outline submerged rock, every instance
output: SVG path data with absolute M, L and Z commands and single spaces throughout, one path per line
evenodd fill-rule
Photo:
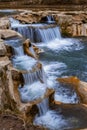
M 69 84 L 73 86 L 76 91 L 76 92 L 80 98 L 81 99 L 81 103 L 87 104 L 87 82 L 80 81 L 77 77 L 70 76 L 72 77 L 62 78 L 57 78 L 57 82 L 58 81 L 61 83 L 65 84 Z

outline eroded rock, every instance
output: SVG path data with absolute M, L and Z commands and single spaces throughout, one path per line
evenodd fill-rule
M 4 41 L 0 39 L 0 56 L 5 56 L 7 52 L 6 48 L 4 44 Z

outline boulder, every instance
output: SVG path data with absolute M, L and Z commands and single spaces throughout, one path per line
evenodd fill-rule
M 87 104 L 87 82 L 80 81 L 77 77 L 70 76 L 72 77 L 62 78 L 57 78 L 57 82 L 58 81 L 61 83 L 65 84 L 69 84 L 73 86 L 76 91 L 76 92 L 80 98 L 81 102 L 82 103 Z
M 0 18 L 0 29 L 9 29 L 11 25 L 8 17 L 3 17 L 5 18 Z
M 28 13 L 23 13 L 19 15 L 14 16 L 14 18 L 18 20 L 22 23 L 27 23 L 25 24 L 31 23 L 35 23 L 39 22 L 39 18 L 38 14 L 31 14 L 27 12 Z
M 5 67 L 10 64 L 11 64 L 11 62 L 7 56 L 3 56 L 5 57 L 0 57 L 0 67 Z
M 7 52 L 6 48 L 4 44 L 4 41 L 0 39 L 0 57 L 3 56 L 5 56 Z
M 0 37 L 3 39 L 5 39 L 13 37 L 21 37 L 22 39 L 22 35 L 13 30 L 7 29 L 0 29 Z

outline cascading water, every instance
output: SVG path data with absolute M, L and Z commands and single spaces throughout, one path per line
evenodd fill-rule
M 37 43 L 42 42 L 46 42 L 56 39 L 61 39 L 61 36 L 60 31 L 58 26 L 55 25 L 51 26 L 53 25 L 48 26 L 48 24 L 28 24 L 24 25 L 17 22 L 19 21 L 15 21 L 14 19 L 11 19 L 12 22 L 11 23 L 12 30 L 13 28 L 14 30 L 19 32 L 21 34 L 26 38 L 28 38 L 33 42 L 39 42 Z
M 17 47 L 13 47 L 14 49 L 15 56 L 20 56 L 24 55 L 23 47 L 21 46 Z
M 44 28 L 44 24 L 29 25 L 25 25 L 18 23 L 14 25 L 12 22 L 12 28 L 17 31 L 21 33 L 24 37 L 29 38 L 34 42 L 44 42 L 40 44 L 37 46 L 42 46 L 40 47 L 45 48 L 45 54 L 43 58 L 43 53 L 41 59 L 45 66 L 44 67 L 48 76 L 50 80 L 50 84 L 55 86 L 56 84 L 54 80 L 55 79 L 58 77 L 64 76 L 68 73 L 67 71 L 71 66 L 68 67 L 68 62 L 66 57 L 63 57 L 68 55 L 68 59 L 74 49 L 75 53 L 83 48 L 79 43 L 79 46 L 77 40 L 73 39 L 65 39 L 61 38 L 61 33 L 60 35 L 59 27 L 55 26 L 50 28 Z M 23 88 L 19 87 L 19 90 L 21 97 L 22 102 L 27 102 L 35 100 L 44 95 L 46 91 L 46 87 L 48 82 L 46 84 L 46 79 L 45 75 L 43 78 L 44 72 L 42 70 L 38 70 L 37 68 L 37 71 L 33 73 L 31 73 L 23 74 L 25 84 Z M 48 106 L 49 106 L 48 103 L 47 99 L 45 99 L 41 103 L 37 105 L 39 110 L 39 115 L 36 116 L 34 122 L 35 125 L 40 125 L 48 128 L 51 130 L 58 130 L 62 129 L 63 130 L 68 123 L 65 121 L 64 117 L 54 111 L 51 111 Z M 30 69 L 38 62 L 34 60 L 23 54 L 23 53 L 22 49 L 20 53 L 19 54 L 20 46 L 19 48 L 15 48 L 15 53 L 16 55 L 13 61 L 15 66 L 19 69 L 21 70 L 25 70 L 29 71 L 33 69 Z M 55 97 L 55 99 L 59 101 L 59 100 L 65 103 L 78 103 L 78 100 L 76 100 L 77 96 L 77 95 L 72 94 L 72 95 L 66 91 L 70 91 L 71 93 L 71 90 L 65 90 L 65 88 L 61 89 L 61 88 L 60 84 L 59 86 L 56 86 L 56 90 L 54 86 L 54 88 L 56 92 Z M 43 80 L 44 82 L 43 84 L 40 80 Z M 45 62 L 45 57 L 48 60 L 46 61 Z M 50 21 L 50 18 L 48 18 L 48 21 Z M 60 93 L 58 93 L 58 90 L 60 90 Z M 72 61 L 72 56 L 71 59 Z M 64 98 L 65 100 L 62 99 Z M 55 54 L 55 58 L 54 56 Z M 52 82 L 53 80 L 53 84 Z
M 40 103 L 37 105 L 39 109 L 39 116 L 45 115 L 48 110 L 49 112 L 49 99 L 47 99 L 49 98 L 45 99 Z
M 47 18 L 47 22 L 53 24 L 51 23 L 55 23 L 54 17 L 50 15 L 48 15 Z
M 47 89 L 47 84 L 44 71 L 42 66 L 40 62 L 37 60 L 35 60 L 35 59 L 24 54 L 23 45 L 23 43 L 22 43 L 18 45 L 15 41 L 15 46 L 12 42 L 14 40 L 9 41 L 9 43 L 11 42 L 12 43 L 11 47 L 12 46 L 14 50 L 14 55 L 12 61 L 13 61 L 13 65 L 18 69 L 23 72 L 26 72 L 23 75 L 24 81 L 24 85 L 23 87 L 19 86 L 19 89 L 18 89 L 20 93 L 21 99 L 21 101 L 26 103 L 27 102 L 37 100 L 42 97 L 44 97 L 45 94 Z M 30 48 L 30 52 L 31 50 L 33 54 L 34 52 L 33 47 L 32 50 L 30 46 L 29 50 Z M 6 42 L 7 44 L 7 41 Z

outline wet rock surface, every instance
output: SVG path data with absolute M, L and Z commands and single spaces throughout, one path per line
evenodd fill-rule
M 0 29 L 0 33 L 1 39 L 5 39 L 13 37 L 17 37 L 17 36 L 22 38 L 21 34 L 20 34 L 13 30 L 9 29 Z

